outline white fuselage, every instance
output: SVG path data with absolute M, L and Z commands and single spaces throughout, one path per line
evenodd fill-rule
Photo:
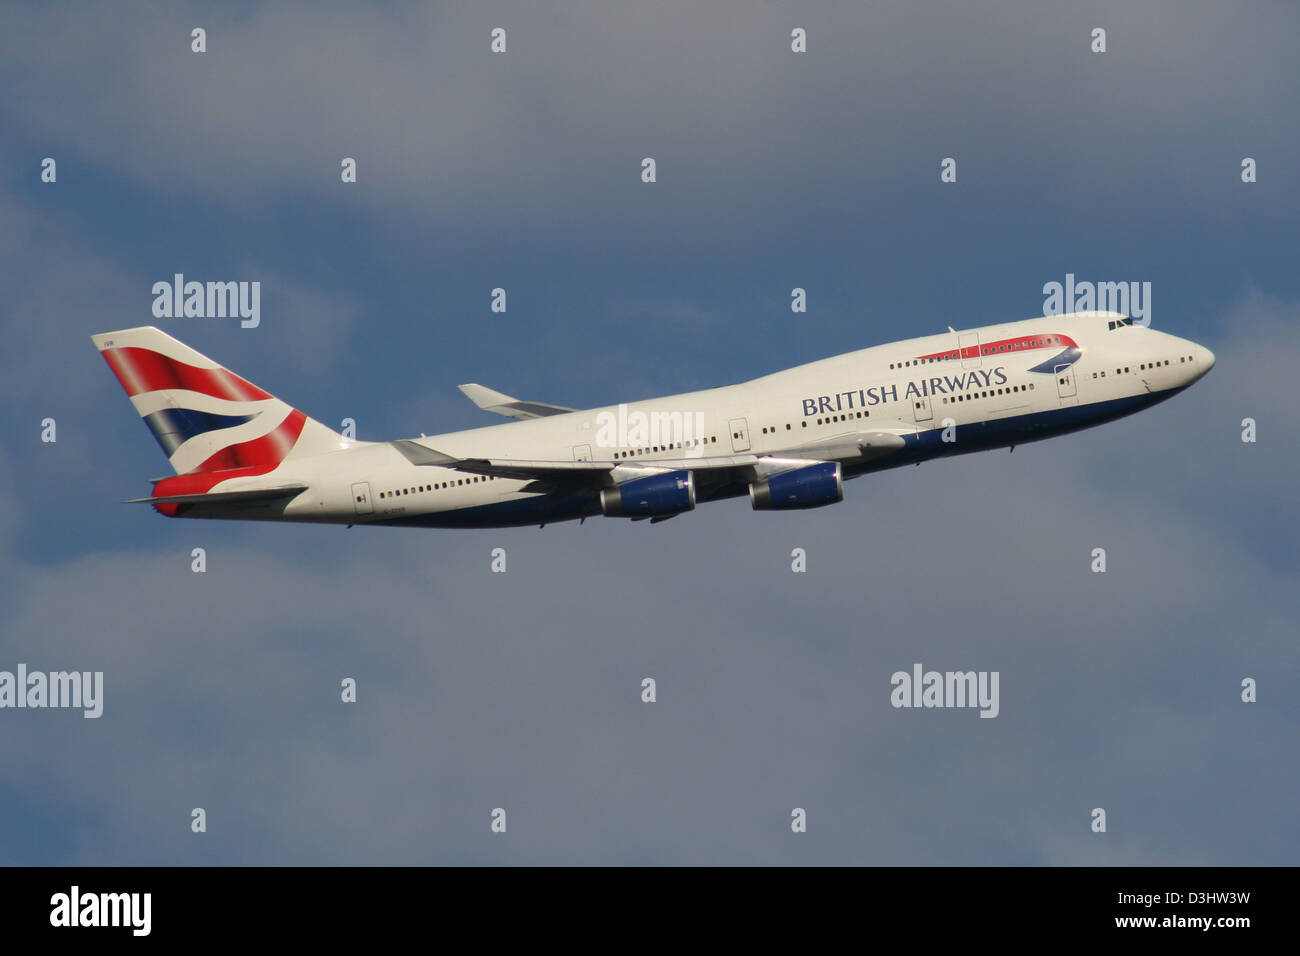
M 842 459 L 844 478 L 932 458 L 1018 444 L 1084 428 L 1140 410 L 1182 390 L 1210 370 L 1215 357 L 1201 345 L 1155 330 L 1121 322 L 1111 313 L 1086 313 L 1033 319 L 906 340 L 834 356 L 734 385 L 413 439 L 415 443 L 452 458 L 549 462 L 610 461 L 637 467 L 698 456 L 752 455 L 817 459 L 841 437 L 875 430 L 901 437 L 905 445 L 899 452 L 860 460 Z M 405 524 L 435 526 L 491 526 L 540 523 L 601 513 L 589 490 L 539 489 L 530 479 L 471 474 L 457 468 L 414 463 L 391 442 L 356 442 L 337 451 L 283 462 L 273 473 L 256 478 L 230 480 L 221 491 L 300 480 L 309 490 L 264 514 L 209 513 L 195 508 L 192 517 L 235 517 L 357 524 Z M 743 486 L 727 486 L 711 497 L 732 497 L 744 492 Z

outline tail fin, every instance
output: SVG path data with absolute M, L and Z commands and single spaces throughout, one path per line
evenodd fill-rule
M 92 339 L 179 475 L 241 469 L 248 475 L 270 472 L 285 460 L 341 449 L 349 443 L 340 435 L 153 326 L 92 335 Z

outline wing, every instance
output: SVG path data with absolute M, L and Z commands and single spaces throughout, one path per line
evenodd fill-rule
M 516 419 L 529 419 L 569 413 L 575 409 L 541 402 L 522 401 L 478 384 L 471 383 L 458 386 L 460 390 L 476 404 L 479 408 Z
M 440 452 L 414 440 L 399 440 L 391 443 L 413 464 L 450 468 L 469 473 L 532 481 L 522 491 L 547 492 L 578 487 L 611 487 L 637 477 L 677 470 L 693 471 L 706 497 L 734 483 L 749 483 L 770 475 L 826 461 L 858 462 L 891 454 L 906 447 L 902 432 L 873 431 L 850 433 L 790 449 L 778 454 L 742 454 L 640 460 L 630 459 L 587 461 L 532 460 L 486 458 L 460 458 Z

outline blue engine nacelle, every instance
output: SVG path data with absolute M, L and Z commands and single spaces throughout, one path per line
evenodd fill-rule
M 668 516 L 692 510 L 696 502 L 694 475 L 685 469 L 627 481 L 613 488 L 603 489 L 600 493 L 601 508 L 604 515 L 638 518 Z
M 843 489 L 841 467 L 838 462 L 828 462 L 779 473 L 749 486 L 749 492 L 754 510 L 783 510 L 812 508 L 839 502 L 843 499 Z

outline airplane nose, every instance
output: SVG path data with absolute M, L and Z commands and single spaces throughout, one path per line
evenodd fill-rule
M 1199 361 L 1200 361 L 1202 374 L 1206 373 L 1213 368 L 1216 360 L 1214 353 L 1209 349 L 1202 346 L 1197 347 Z

